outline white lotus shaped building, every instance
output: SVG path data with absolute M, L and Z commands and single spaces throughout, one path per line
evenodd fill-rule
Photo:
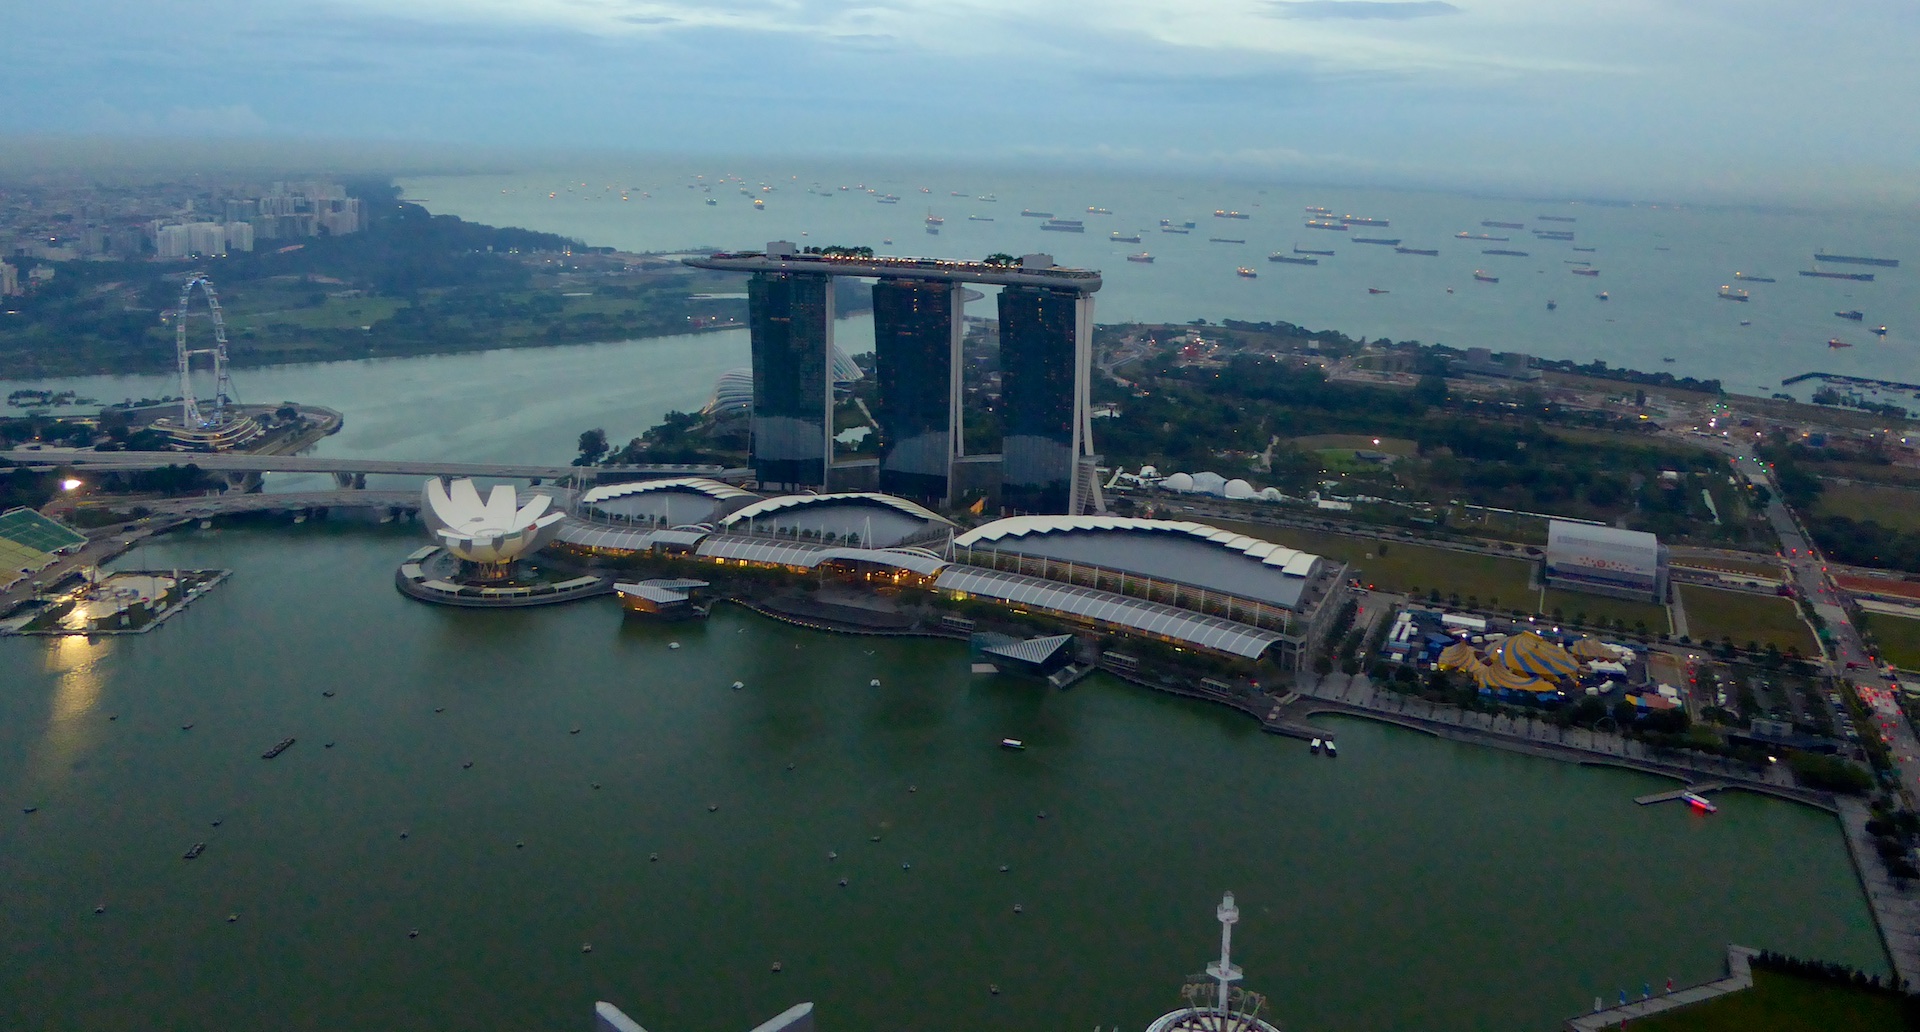
M 430 534 L 461 560 L 482 566 L 503 567 L 540 549 L 557 535 L 565 513 L 549 510 L 552 500 L 548 495 L 532 495 L 522 507 L 512 485 L 495 485 L 483 502 L 471 478 L 446 481 L 437 477 L 425 482 L 422 513 Z

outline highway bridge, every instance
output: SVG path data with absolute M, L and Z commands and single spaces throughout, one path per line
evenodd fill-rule
M 235 473 L 325 473 L 339 476 L 398 475 L 554 480 L 584 475 L 589 478 L 655 478 L 700 476 L 734 483 L 750 479 L 751 469 L 699 464 L 655 464 L 585 467 L 425 460 L 342 458 L 307 455 L 262 455 L 238 453 L 202 453 L 163 451 L 131 451 L 103 452 L 76 450 L 18 449 L 0 451 L 0 459 L 37 468 L 71 468 L 78 471 L 136 471 L 191 464 L 210 472 Z

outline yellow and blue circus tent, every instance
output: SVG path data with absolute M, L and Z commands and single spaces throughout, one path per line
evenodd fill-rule
M 1543 679 L 1572 679 L 1578 674 L 1580 662 L 1564 648 L 1546 640 L 1536 633 L 1528 631 L 1508 638 L 1497 647 L 1499 662 L 1513 672 Z
M 1572 655 L 1579 659 L 1587 661 L 1611 661 L 1616 657 L 1613 648 L 1594 638 L 1586 637 L 1575 643 L 1569 650 Z
M 1442 651 L 1437 658 L 1437 665 L 1443 670 L 1456 670 L 1471 674 L 1475 674 L 1487 666 L 1480 655 L 1466 642 L 1456 642 Z
M 1529 674 L 1516 671 L 1502 664 L 1495 663 L 1484 666 L 1475 676 L 1481 688 L 1494 691 L 1531 693 L 1536 694 L 1554 694 L 1558 692 L 1557 686 L 1551 681 Z

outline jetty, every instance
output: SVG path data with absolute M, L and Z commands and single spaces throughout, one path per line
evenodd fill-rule
M 1702 783 L 1673 790 L 1647 794 L 1635 797 L 1634 802 L 1642 806 L 1665 802 L 1683 800 L 1689 793 L 1703 796 L 1709 793 L 1726 789 L 1728 785 L 1723 782 L 1716 781 Z

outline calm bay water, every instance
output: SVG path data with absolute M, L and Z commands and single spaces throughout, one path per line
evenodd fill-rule
M 1781 379 L 1815 369 L 1920 383 L 1920 223 L 1908 212 L 1858 211 L 1800 214 L 1642 205 L 1621 207 L 1394 191 L 1057 174 L 717 163 L 660 164 L 559 173 L 420 178 L 402 184 L 433 211 L 496 224 L 551 231 L 622 249 L 757 248 L 769 239 L 871 245 L 885 252 L 975 258 L 994 252 L 1049 251 L 1065 264 L 1099 268 L 1106 275 L 1097 310 L 1102 321 L 1279 320 L 1358 335 L 1492 348 L 1723 380 L 1732 392 L 1770 394 Z M 1798 277 L 1822 248 L 1829 252 L 1906 259 L 1902 269 L 1834 266 L 1877 275 L 1874 284 Z M 1357 227 L 1350 235 L 1301 228 L 1308 205 L 1391 220 L 1391 227 Z M 1295 246 L 1338 251 L 1316 268 L 1269 263 L 1265 256 Z M 1086 221 L 1086 234 L 1043 232 L 1023 207 Z M 714 207 L 690 182 L 736 173 L 766 206 L 758 211 L 735 183 L 713 187 Z M 1349 243 L 1348 236 L 1401 238 L 1406 246 L 1440 249 L 1438 258 L 1398 255 L 1389 247 Z M 1485 219 L 1577 233 L 1572 243 L 1535 240 L 1529 231 L 1482 228 Z M 839 186 L 857 183 L 901 197 L 893 206 Z M 1754 299 L 1740 304 L 1717 297 L 1721 284 L 1747 287 Z M 1190 236 L 1159 233 L 1162 218 L 1197 223 Z M 1456 240 L 1460 231 L 1513 238 L 1507 243 Z M 1568 261 L 1591 261 L 1600 277 L 1573 276 Z M 1774 284 L 1735 282 L 1735 271 L 1774 277 Z M 946 218 L 938 237 L 923 232 L 928 213 Z M 1526 258 L 1483 255 L 1488 247 L 1528 251 Z M 1863 310 L 1865 323 L 1840 321 L 1834 311 Z M 1246 221 L 1213 218 L 1216 208 L 1248 213 Z M 1114 231 L 1142 236 L 1139 244 L 1108 242 Z M 1476 268 L 1500 277 L 1498 285 L 1474 282 Z M 1147 250 L 1154 264 L 1128 263 L 1124 256 Z M 1241 264 L 1257 269 L 1255 281 L 1235 276 Z M 1883 342 L 1866 331 L 1883 323 L 1890 329 Z M 1542 214 L 1576 218 L 1576 223 L 1541 222 Z M 1209 243 L 1210 237 L 1245 239 L 1244 245 Z M 1855 346 L 1830 351 L 1834 336 Z
M 1244 907 L 1236 953 L 1289 1029 L 1543 1029 L 1617 988 L 1712 976 L 1729 940 L 1881 967 L 1869 918 L 1831 817 L 1736 793 L 1713 818 L 1630 802 L 1652 780 L 1519 757 L 1364 724 L 1342 727 L 1342 757 L 1329 762 L 1233 713 L 1096 679 L 1063 694 L 967 673 L 965 649 L 950 643 L 853 639 L 803 632 L 723 607 L 708 624 L 662 627 L 626 621 L 610 599 L 545 610 L 479 614 L 420 605 L 391 589 L 392 566 L 417 540 L 409 529 L 314 525 L 188 532 L 145 547 L 125 565 L 233 568 L 232 579 L 154 634 L 122 639 L 0 639 L 0 797 L 11 807 L 0 821 L 0 1023 L 9 1028 L 578 1028 L 593 998 L 615 999 L 654 1029 L 739 1029 L 805 998 L 836 1028 L 1140 1028 L 1212 949 L 1217 894 L 1232 887 Z M 258 753 L 288 735 L 299 742 L 271 763 Z M 1032 743 L 1024 754 L 995 747 L 1007 735 Z

